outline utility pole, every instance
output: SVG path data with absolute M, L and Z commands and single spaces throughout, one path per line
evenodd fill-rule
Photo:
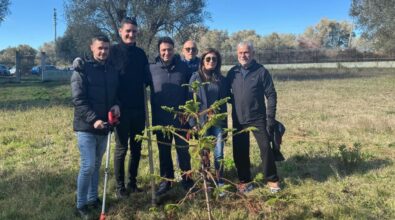
M 54 26 L 54 41 L 56 45 L 57 34 L 56 29 L 57 31 L 57 19 L 56 8 L 54 8 L 53 18 Z
M 56 8 L 52 9 L 54 10 L 53 14 L 54 30 L 54 48 L 55 52 L 54 50 L 55 54 L 55 65 L 57 61 L 57 52 L 56 47 L 57 31 L 57 17 Z

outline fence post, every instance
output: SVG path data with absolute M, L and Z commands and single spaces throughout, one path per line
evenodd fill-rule
M 42 51 L 39 53 L 41 53 L 41 57 L 40 55 L 41 61 L 41 79 L 43 83 L 44 81 L 44 75 L 45 67 L 46 63 L 45 65 L 46 59 L 46 53 Z
M 15 53 L 15 72 L 16 82 L 18 82 L 18 84 L 21 80 L 21 56 L 17 50 Z

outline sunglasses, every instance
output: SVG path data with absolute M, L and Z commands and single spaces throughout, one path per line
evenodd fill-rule
M 206 58 L 205 56 L 205 61 L 208 62 L 212 61 L 213 62 L 217 62 L 217 57 L 211 57 L 207 56 Z
M 189 51 L 196 52 L 197 50 L 197 48 L 195 47 L 187 47 L 189 48 L 184 48 L 187 52 L 191 52 Z

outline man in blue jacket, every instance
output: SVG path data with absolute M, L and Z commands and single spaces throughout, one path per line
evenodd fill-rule
M 268 186 L 272 192 L 276 192 L 280 190 L 278 177 L 273 152 L 269 144 L 269 138 L 273 132 L 275 121 L 277 99 L 277 95 L 272 78 L 267 69 L 254 60 L 254 49 L 252 43 L 248 42 L 240 42 L 237 48 L 237 53 L 239 64 L 230 69 L 227 76 L 227 80 L 230 85 L 232 96 L 232 111 L 233 127 L 238 131 L 251 126 L 255 127 L 259 130 L 253 132 L 259 147 L 263 168 L 263 172 L 267 181 Z M 244 133 L 233 137 L 233 155 L 240 182 L 239 187 L 239 191 L 243 193 L 253 190 L 251 179 L 249 151 L 250 144 L 249 141 L 249 133 Z M 267 101 L 265 104 L 265 97 Z
M 173 40 L 169 37 L 161 37 L 158 42 L 159 55 L 156 59 L 154 63 L 150 65 L 151 81 L 152 79 L 151 90 L 152 120 L 153 125 L 162 125 L 164 126 L 171 125 L 178 128 L 186 128 L 186 122 L 183 124 L 170 113 L 163 110 L 161 106 L 173 107 L 177 110 L 180 105 L 184 105 L 188 97 L 188 87 L 182 86 L 182 84 L 188 84 L 190 77 L 190 72 L 187 65 L 178 58 L 175 54 Z M 160 168 L 160 176 L 167 179 L 174 179 L 174 174 L 173 161 L 171 155 L 171 146 L 173 139 L 175 139 L 176 149 L 180 168 L 183 172 L 182 179 L 182 186 L 187 190 L 193 185 L 193 181 L 184 174 L 191 169 L 190 156 L 187 143 L 176 136 L 166 136 L 160 132 L 155 133 L 158 141 Z M 171 189 L 171 181 L 162 181 L 156 193 L 158 197 Z
M 197 71 L 199 67 L 200 60 L 198 56 L 197 58 L 198 50 L 196 43 L 192 40 L 188 40 L 184 42 L 183 49 L 182 48 L 183 59 L 182 59 L 187 65 L 191 73 L 193 73 Z

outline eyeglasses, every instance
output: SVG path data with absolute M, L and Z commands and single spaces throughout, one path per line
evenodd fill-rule
M 208 62 L 212 61 L 213 62 L 217 62 L 217 57 L 211 57 L 207 56 L 206 58 L 205 56 L 205 61 Z
M 186 48 L 183 48 L 188 52 L 192 51 L 193 52 L 197 52 L 197 48 L 195 47 L 190 47 Z

